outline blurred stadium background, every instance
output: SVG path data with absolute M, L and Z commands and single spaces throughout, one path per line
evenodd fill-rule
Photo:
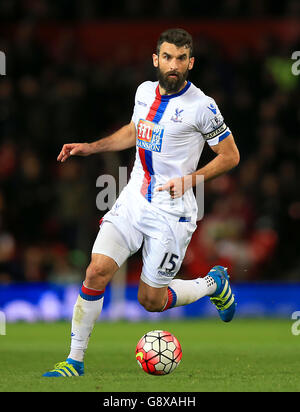
M 0 50 L 6 54 L 6 76 L 0 76 L 0 309 L 5 313 L 7 321 L 24 320 L 28 321 L 69 319 L 88 262 L 92 245 L 98 230 L 98 222 L 104 213 L 96 208 L 96 198 L 100 188 L 96 187 L 97 176 L 110 174 L 118 178 L 118 166 L 128 166 L 130 172 L 134 158 L 134 149 L 117 153 L 99 154 L 88 159 L 75 157 L 64 164 L 57 164 L 56 159 L 62 144 L 74 141 L 92 141 L 110 133 L 130 120 L 136 86 L 144 80 L 156 80 L 151 58 L 160 31 L 170 27 L 183 27 L 193 35 L 196 63 L 189 78 L 207 94 L 214 97 L 234 135 L 241 154 L 241 163 L 235 170 L 205 185 L 205 214 L 191 242 L 180 275 L 184 279 L 206 274 L 212 265 L 221 264 L 229 267 L 239 301 L 238 316 L 278 316 L 290 318 L 293 311 L 300 309 L 300 256 L 299 252 L 300 214 L 299 174 L 300 76 L 292 73 L 292 52 L 300 49 L 300 3 L 296 0 L 282 2 L 243 0 L 229 0 L 210 2 L 171 0 L 144 2 L 133 0 L 106 2 L 90 0 L 0 0 Z M 107 291 L 102 319 L 131 319 L 196 316 L 214 316 L 206 300 L 161 314 L 150 314 L 137 304 L 136 291 L 142 261 L 138 253 L 122 268 Z M 200 164 L 208 162 L 213 153 L 206 147 Z

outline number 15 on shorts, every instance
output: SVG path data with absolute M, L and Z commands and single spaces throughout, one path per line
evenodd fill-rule
M 166 252 L 159 266 L 159 273 L 165 275 L 163 276 L 168 276 L 173 277 L 176 272 L 176 266 L 179 256 L 175 254 L 170 252 Z

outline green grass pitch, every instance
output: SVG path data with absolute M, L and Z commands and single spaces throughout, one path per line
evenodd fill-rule
M 23 323 L 7 324 L 6 335 L 0 336 L 0 392 L 171 392 L 260 391 L 267 392 L 300 391 L 300 335 L 296 336 L 291 333 L 292 320 L 259 319 L 237 319 L 228 324 L 222 323 L 219 319 L 205 320 L 198 320 L 143 322 L 98 322 L 94 329 L 85 360 L 85 376 L 81 377 L 48 379 L 40 376 L 47 370 L 52 369 L 55 363 L 64 360 L 68 354 L 70 338 L 70 326 L 69 322 L 27 324 Z M 163 329 L 172 332 L 180 340 L 183 351 L 183 357 L 180 365 L 172 374 L 164 376 L 151 376 L 142 371 L 135 360 L 135 345 L 143 334 L 154 329 Z

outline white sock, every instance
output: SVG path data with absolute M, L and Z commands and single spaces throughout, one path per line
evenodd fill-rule
M 104 298 L 103 293 L 105 291 L 96 291 L 96 290 L 87 288 L 83 285 L 74 307 L 73 312 L 71 334 L 71 349 L 68 358 L 71 358 L 77 361 L 83 361 L 85 352 L 87 348 L 90 336 L 95 323 L 99 316 L 102 310 Z
M 166 310 L 173 307 L 181 306 L 189 304 L 194 302 L 205 296 L 210 296 L 216 291 L 217 285 L 213 278 L 209 274 L 203 278 L 199 278 L 190 280 L 174 279 L 170 282 L 168 289 L 168 299 L 165 306 L 163 310 Z

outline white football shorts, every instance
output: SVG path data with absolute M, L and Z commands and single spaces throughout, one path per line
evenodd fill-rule
M 143 266 L 141 275 L 141 279 L 147 284 L 153 287 L 162 287 L 167 286 L 177 273 L 180 268 L 188 246 L 192 236 L 196 228 L 196 216 L 191 218 L 179 217 L 166 213 L 156 209 L 143 197 L 138 195 L 134 195 L 125 187 L 110 211 L 105 214 L 102 220 L 98 234 L 92 249 L 92 253 L 103 254 L 110 257 L 115 260 L 119 267 L 124 263 L 127 258 L 135 253 L 143 246 L 142 252 Z

